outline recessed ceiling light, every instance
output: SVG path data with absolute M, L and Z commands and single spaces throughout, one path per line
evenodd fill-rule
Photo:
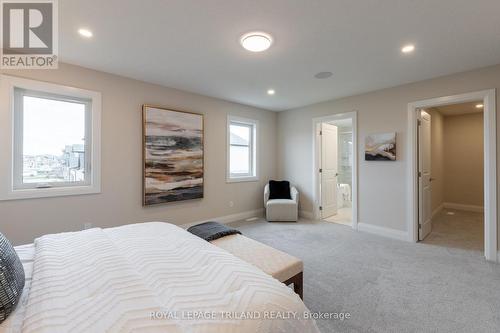
M 82 36 L 87 38 L 91 38 L 93 35 L 93 34 L 90 30 L 82 28 L 78 30 L 78 33 Z
M 475 107 L 479 109 L 484 107 L 484 105 L 482 104 L 477 104 Z
M 275 90 L 273 89 L 269 89 L 267 92 L 268 95 L 274 95 L 275 94 Z
M 242 36 L 240 40 L 241 45 L 247 50 L 253 52 L 261 52 L 267 50 L 271 46 L 273 42 L 273 38 L 269 34 L 262 32 L 251 32 Z
M 404 46 L 403 46 L 401 50 L 401 52 L 406 54 L 411 53 L 415 50 L 415 45 L 411 44 L 409 44 Z
M 330 77 L 334 74 L 331 72 L 320 72 L 314 75 L 314 77 L 318 79 L 325 79 Z

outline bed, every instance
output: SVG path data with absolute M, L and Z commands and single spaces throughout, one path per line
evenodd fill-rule
M 250 264 L 172 224 L 157 222 L 151 222 L 106 229 L 96 228 L 78 232 L 47 235 L 39 238 L 32 244 L 15 248 L 25 268 L 26 284 L 16 309 L 0 326 L 0 332 L 190 332 L 194 333 L 229 332 L 292 332 L 319 332 L 314 320 L 306 318 L 310 311 L 292 290 Z

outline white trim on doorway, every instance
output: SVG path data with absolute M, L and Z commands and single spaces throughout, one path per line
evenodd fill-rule
M 351 119 L 352 123 L 353 153 L 352 178 L 352 228 L 356 230 L 358 229 L 358 187 L 357 183 L 358 175 L 358 158 L 357 135 L 357 112 L 355 111 L 338 114 L 334 114 L 322 117 L 313 118 L 312 121 L 313 150 L 312 148 L 313 157 L 313 206 L 314 204 L 312 215 L 317 221 L 321 216 L 319 208 L 320 204 L 320 183 L 319 169 L 320 147 L 320 142 L 317 129 L 318 125 L 324 122 L 328 122 L 346 119 Z
M 487 260 L 492 261 L 497 261 L 497 161 L 496 138 L 496 93 L 495 89 L 481 91 L 412 102 L 408 104 L 408 139 L 409 145 L 408 158 L 408 237 L 410 241 L 417 242 L 418 238 L 418 188 L 417 184 L 418 178 L 417 171 L 417 110 L 424 108 L 477 101 L 482 99 L 484 106 L 484 199 L 484 222 L 485 240 L 484 253 Z

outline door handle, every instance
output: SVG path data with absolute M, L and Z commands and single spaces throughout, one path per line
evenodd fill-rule
M 429 180 L 431 182 L 437 179 L 431 177 Z

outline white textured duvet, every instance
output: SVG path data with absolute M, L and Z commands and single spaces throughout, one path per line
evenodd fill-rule
M 244 262 L 225 251 L 173 225 L 165 223 L 144 223 L 108 229 L 91 229 L 86 231 L 43 236 L 35 241 L 35 255 L 31 288 L 21 307 L 23 311 L 12 316 L 24 332 L 191 332 L 208 333 L 241 332 L 298 333 L 319 332 L 313 320 L 302 318 L 308 311 L 302 301 L 292 290 L 253 266 Z

